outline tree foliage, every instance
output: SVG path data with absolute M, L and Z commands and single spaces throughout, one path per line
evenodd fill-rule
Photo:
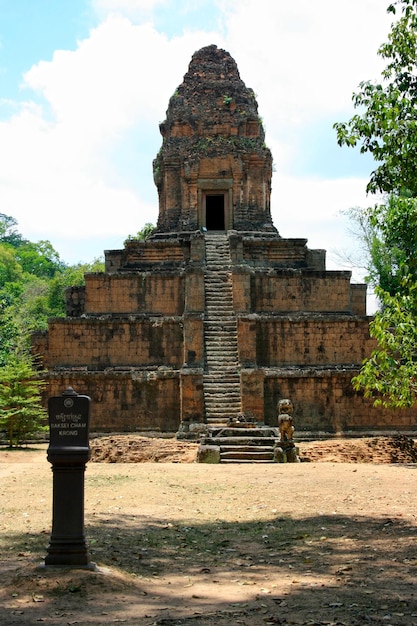
M 387 198 L 385 203 L 377 204 L 371 208 L 356 211 L 354 218 L 358 221 L 362 232 L 362 237 L 365 241 L 369 257 L 367 281 L 374 287 L 379 287 L 380 296 L 385 292 L 392 296 L 407 289 L 410 281 L 404 281 L 408 276 L 417 283 L 417 199 L 405 196 L 398 196 L 393 194 Z
M 66 316 L 65 288 L 84 284 L 84 274 L 93 271 L 102 271 L 104 267 L 103 262 L 98 259 L 90 263 L 69 266 L 64 263 L 49 241 L 44 240 L 34 243 L 26 239 L 18 232 L 16 219 L 0 213 L 0 367 L 5 365 L 12 356 L 28 353 L 30 346 L 30 336 L 33 331 L 48 329 L 48 318 Z
M 416 403 L 417 397 L 417 287 L 414 282 L 409 288 L 407 294 L 399 294 L 392 296 L 385 292 L 383 294 L 384 308 L 375 317 L 370 326 L 370 333 L 378 342 L 378 346 L 364 363 L 360 373 L 352 380 L 355 390 L 364 389 L 365 396 L 373 399 L 375 405 L 382 405 L 393 408 L 411 407 Z
M 0 368 L 0 427 L 6 431 L 10 448 L 19 446 L 30 436 L 45 428 L 45 422 L 47 415 L 41 404 L 41 390 L 45 383 L 39 377 L 39 372 L 35 372 L 30 361 L 25 359 L 14 358 L 9 360 L 8 364 Z
M 146 223 L 142 228 L 142 229 L 137 232 L 136 235 L 129 235 L 127 239 L 127 241 L 136 240 L 145 240 L 149 238 L 153 233 L 156 227 L 151 223 Z
M 416 117 L 417 95 L 417 78 L 416 74 L 417 56 L 417 0 L 400 0 L 388 6 L 388 11 L 394 15 L 400 14 L 399 19 L 392 25 L 387 42 L 380 46 L 378 53 L 387 63 L 382 73 L 382 82 L 365 81 L 359 84 L 361 90 L 353 95 L 354 108 L 362 110 L 346 123 L 335 123 L 335 127 L 339 145 L 355 146 L 359 144 L 361 153 L 370 153 L 378 165 L 371 174 L 367 189 L 371 192 L 408 192 L 413 196 L 417 196 L 417 121 Z
M 375 403 L 397 408 L 411 406 L 417 403 L 416 389 L 417 373 L 417 119 L 417 0 L 398 0 L 388 6 L 388 10 L 397 20 L 392 24 L 388 39 L 379 49 L 378 54 L 387 62 L 380 82 L 365 81 L 360 84 L 360 91 L 353 96 L 354 107 L 360 111 L 347 122 L 334 124 L 339 145 L 360 146 L 361 153 L 370 153 L 377 164 L 371 175 L 367 188 L 370 193 L 382 192 L 386 194 L 385 201 L 356 215 L 362 228 L 370 258 L 368 279 L 375 287 L 381 306 L 370 325 L 370 335 L 378 341 L 377 349 L 364 362 L 361 371 L 353 380 L 356 390 L 363 389 L 366 396 L 374 399 Z

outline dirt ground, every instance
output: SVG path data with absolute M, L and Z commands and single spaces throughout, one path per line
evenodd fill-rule
M 124 624 L 145 626 L 314 625 L 354 626 L 373 625 L 396 626 L 417 624 L 417 537 L 416 528 L 417 454 L 413 440 L 405 437 L 325 441 L 300 444 L 301 464 L 271 464 L 207 465 L 194 463 L 196 443 L 128 435 L 92 440 L 93 459 L 87 465 L 85 480 L 85 529 L 95 570 L 42 568 L 51 531 L 52 475 L 44 444 L 19 451 L 0 450 L 0 520 L 2 557 L 0 565 L 0 624 Z

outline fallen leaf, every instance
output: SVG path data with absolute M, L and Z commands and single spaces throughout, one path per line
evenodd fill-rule
M 32 600 L 35 602 L 44 602 L 44 596 L 42 595 L 38 595 L 36 594 L 32 596 Z

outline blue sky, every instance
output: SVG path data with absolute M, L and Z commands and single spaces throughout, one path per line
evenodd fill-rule
M 356 150 L 338 148 L 332 124 L 352 117 L 351 96 L 361 80 L 379 78 L 381 67 L 376 51 L 388 34 L 391 19 L 382 0 L 299 0 L 295 3 L 282 0 L 0 0 L 0 212 L 16 217 L 22 234 L 32 240 L 49 239 L 66 262 L 91 261 L 106 249 L 123 247 L 124 238 L 157 219 L 157 196 L 152 177 L 152 162 L 161 144 L 158 123 L 164 119 L 169 97 L 181 82 L 194 50 L 213 43 L 228 50 L 237 62 L 243 81 L 256 92 L 259 108 L 266 130 L 266 141 L 274 156 L 272 207 L 273 221 L 283 237 L 307 237 L 309 248 L 326 248 L 329 269 L 341 267 L 335 252 L 352 247 L 341 211 L 352 206 L 373 204 L 374 198 L 366 198 L 365 188 L 373 164 Z

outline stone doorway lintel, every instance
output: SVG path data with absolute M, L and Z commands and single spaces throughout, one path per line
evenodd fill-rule
M 198 224 L 200 228 L 207 228 L 207 198 L 214 196 L 219 196 L 223 195 L 224 199 L 224 230 L 229 230 L 233 228 L 233 203 L 232 199 L 233 183 L 233 179 L 198 179 Z

